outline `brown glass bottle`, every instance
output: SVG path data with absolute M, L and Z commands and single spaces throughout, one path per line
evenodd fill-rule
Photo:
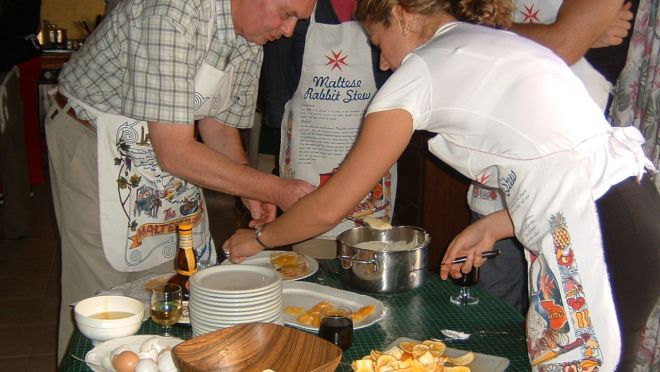
M 195 272 L 197 267 L 195 254 L 193 249 L 192 232 L 192 225 L 188 223 L 181 223 L 178 227 L 178 249 L 176 261 L 176 274 L 167 282 L 181 285 L 184 301 L 188 301 L 189 297 L 189 277 Z

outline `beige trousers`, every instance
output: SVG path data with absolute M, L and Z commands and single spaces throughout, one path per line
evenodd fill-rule
M 48 148 L 50 175 L 54 207 L 61 239 L 62 264 L 61 271 L 61 297 L 58 340 L 58 363 L 62 361 L 74 330 L 74 324 L 71 304 L 94 295 L 98 290 L 105 289 L 140 278 L 150 273 L 160 274 L 174 271 L 173 263 L 169 262 L 146 271 L 129 273 L 115 271 L 106 260 L 102 246 L 100 234 L 96 134 L 76 121 L 66 113 L 67 106 L 63 110 L 55 103 L 50 109 L 46 118 L 46 136 Z

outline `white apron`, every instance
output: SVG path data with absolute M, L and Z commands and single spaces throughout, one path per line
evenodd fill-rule
M 572 151 L 566 151 L 533 160 L 522 161 L 473 151 L 453 144 L 439 135 L 428 142 L 431 152 L 469 178 L 482 180 L 486 187 L 499 189 L 503 194 L 515 228 L 515 235 L 525 247 L 529 272 L 530 307 L 527 316 L 527 344 L 533 371 L 588 371 L 598 364 L 601 371 L 614 371 L 621 348 L 619 330 L 604 257 L 599 220 L 596 211 L 593 188 L 590 182 L 589 155 L 595 146 L 607 146 L 617 154 L 635 160 L 639 177 L 644 173 L 644 167 L 652 167 L 649 161 L 643 158 L 641 133 L 624 128 L 613 128 L 609 133 L 589 139 Z
M 119 115 L 104 113 L 75 100 L 79 104 L 96 116 L 99 181 L 100 218 L 103 247 L 106 258 L 114 269 L 125 272 L 143 271 L 175 258 L 177 245 L 176 226 L 184 221 L 193 224 L 193 244 L 198 259 L 216 260 L 215 248 L 209 230 L 206 206 L 201 188 L 162 170 L 158 164 L 150 141 L 147 122 L 133 119 Z M 213 117 L 229 107 L 232 78 L 231 68 L 221 71 L 206 63 L 206 57 L 195 78 L 194 119 Z M 207 55 L 213 36 L 213 25 L 215 21 L 215 0 L 211 4 L 211 16 L 208 27 Z
M 281 177 L 301 179 L 318 186 L 324 184 L 336 171 L 355 142 L 366 108 L 377 90 L 374 77 L 371 50 L 367 39 L 359 23 L 352 21 L 334 25 L 316 23 L 313 12 L 306 38 L 300 82 L 291 100 L 286 104 L 282 124 L 281 150 L 279 158 Z M 370 215 L 391 219 L 396 191 L 396 164 L 390 170 L 363 200 L 354 209 L 351 214 L 359 217 Z M 318 238 L 333 239 L 340 233 L 355 226 L 355 222 L 345 221 Z
M 583 57 L 569 67 L 573 72 L 583 83 L 590 96 L 604 112 L 613 87 L 611 83 L 601 74 Z M 515 6 L 513 20 L 517 23 L 531 23 L 548 24 L 554 22 L 558 11 L 564 0 L 514 0 Z M 471 210 L 483 215 L 487 215 L 499 210 L 505 208 L 503 198 L 496 189 L 485 188 L 478 184 L 472 183 L 468 192 L 467 199 Z

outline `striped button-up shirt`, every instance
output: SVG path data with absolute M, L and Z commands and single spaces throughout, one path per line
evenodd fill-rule
M 194 77 L 204 61 L 221 70 L 233 65 L 234 79 L 231 95 L 232 103 L 228 110 L 217 115 L 217 119 L 229 125 L 240 128 L 252 127 L 262 56 L 262 48 L 235 34 L 231 17 L 230 0 L 216 0 L 215 20 L 211 20 L 211 3 L 207 0 L 124 0 L 111 11 L 78 52 L 64 66 L 59 78 L 60 88 L 70 95 L 103 112 L 123 115 L 134 119 L 167 123 L 193 123 Z M 209 21 L 214 23 L 211 31 L 213 39 L 207 52 Z

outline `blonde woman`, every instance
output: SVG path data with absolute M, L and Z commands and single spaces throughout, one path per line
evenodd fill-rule
M 466 263 L 442 268 L 440 277 L 457 276 L 483 263 L 479 253 L 490 248 L 496 240 L 515 235 L 525 247 L 530 273 L 530 308 L 527 324 L 528 351 L 533 370 L 593 370 L 614 371 L 622 354 L 629 355 L 629 343 L 621 344 L 621 335 L 632 336 L 639 330 L 625 320 L 646 319 L 658 293 L 658 281 L 645 279 L 657 277 L 657 251 L 660 246 L 660 198 L 645 173 L 653 168 L 642 152 L 640 133 L 634 128 L 612 128 L 578 79 L 553 52 L 513 33 L 475 24 L 507 28 L 511 12 L 510 1 L 380 0 L 359 0 L 356 16 L 363 23 L 372 43 L 381 48 L 381 68 L 395 71 L 370 103 L 358 141 L 337 173 L 317 191 L 309 194 L 276 220 L 257 231 L 240 229 L 223 245 L 236 263 L 268 246 L 276 246 L 306 239 L 332 227 L 361 199 L 404 150 L 414 130 L 421 129 L 439 134 L 428 142 L 430 151 L 466 176 L 486 186 L 502 190 L 507 207 L 469 226 L 453 240 L 442 261 L 446 263 L 461 255 L 468 255 Z M 624 312 L 616 300 L 621 290 L 644 282 L 645 290 L 637 291 Z M 606 263 L 629 268 L 625 275 L 611 275 Z

